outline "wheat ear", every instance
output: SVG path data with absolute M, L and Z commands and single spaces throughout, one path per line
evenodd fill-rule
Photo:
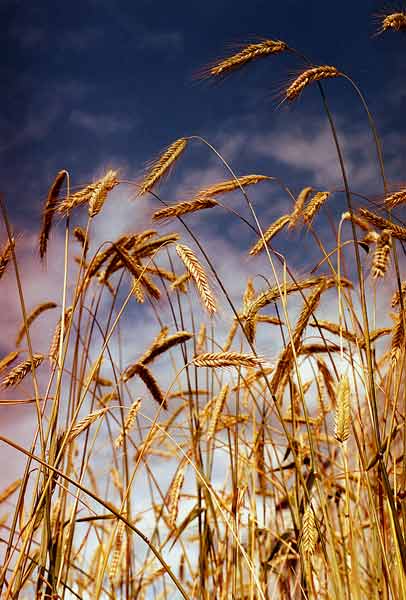
M 39 240 L 39 250 L 41 259 L 43 259 L 46 253 L 50 230 L 52 226 L 53 216 L 56 208 L 59 195 L 62 186 L 67 176 L 67 171 L 61 170 L 56 176 L 49 191 L 42 213 L 42 225 Z
M 252 43 L 245 46 L 238 52 L 226 58 L 212 64 L 208 68 L 203 74 L 207 76 L 219 77 L 240 68 L 253 60 L 271 55 L 280 53 L 288 49 L 287 45 L 284 41 L 267 39 L 257 43 Z
M 12 248 L 16 247 L 15 246 L 15 242 L 13 237 L 12 239 L 7 241 L 0 256 L 0 280 L 3 275 L 12 256 Z
M 123 445 L 124 437 L 128 435 L 132 428 L 134 424 L 137 415 L 141 407 L 141 398 L 137 398 L 133 403 L 130 408 L 122 430 L 118 436 L 115 441 L 115 447 L 118 448 Z
M 391 239 L 392 239 L 390 230 L 383 230 L 377 242 L 376 247 L 373 258 L 372 267 L 372 278 L 384 277 L 387 270 L 390 255 L 391 243 Z
M 233 352 L 221 352 L 219 353 L 204 353 L 197 356 L 193 359 L 193 365 L 200 367 L 227 367 L 231 366 L 252 368 L 253 367 L 257 367 L 261 365 L 265 362 L 263 357 L 256 356 L 252 354 Z
M 178 255 L 196 283 L 201 299 L 208 312 L 212 315 L 217 311 L 216 302 L 212 291 L 211 291 L 205 271 L 192 250 L 183 244 L 177 244 L 175 248 Z
M 342 375 L 337 386 L 336 401 L 335 428 L 334 433 L 335 438 L 341 443 L 345 442 L 349 438 L 350 432 L 351 417 L 350 402 L 350 389 L 348 375 Z
M 290 220 L 288 226 L 288 230 L 293 229 L 297 224 L 302 214 L 302 211 L 305 204 L 313 190 L 313 187 L 304 187 L 301 191 L 297 197 L 292 211 L 290 216 Z
M 26 376 L 30 372 L 40 366 L 44 359 L 44 355 L 40 354 L 33 354 L 32 359 L 27 359 L 27 360 L 19 364 L 10 371 L 0 384 L 4 388 L 8 388 L 13 387 L 19 384 Z
M 249 253 L 252 256 L 259 254 L 264 248 L 267 242 L 271 241 L 274 236 L 281 231 L 290 220 L 290 215 L 283 215 L 271 224 L 269 228 L 264 232 L 263 237 L 259 238 L 259 239 L 250 250 Z
M 314 196 L 309 202 L 304 209 L 302 214 L 304 223 L 310 226 L 315 216 L 326 201 L 331 193 L 325 191 L 323 192 L 317 192 Z
M 0 372 L 1 372 L 5 369 L 19 356 L 20 352 L 18 351 L 12 351 L 9 353 L 4 357 L 0 361 Z
M 323 65 L 322 66 L 314 67 L 307 69 L 300 74 L 289 86 L 286 90 L 285 96 L 288 101 L 292 101 L 296 99 L 308 85 L 314 82 L 330 78 L 338 77 L 343 74 L 333 66 Z
M 406 30 L 406 14 L 405 10 L 400 12 L 397 12 L 385 15 L 382 21 L 380 33 L 387 31 L 391 29 L 398 32 Z
M 204 209 L 215 207 L 219 204 L 215 199 L 207 197 L 202 197 L 190 201 L 186 201 L 168 206 L 159 210 L 154 213 L 152 218 L 156 221 L 164 219 L 177 217 Z
M 218 395 L 213 401 L 213 407 L 207 431 L 207 439 L 210 440 L 214 437 L 216 430 L 219 417 L 222 411 L 228 395 L 229 391 L 229 387 L 226 383 L 222 388 Z
M 145 177 L 139 186 L 139 194 L 140 196 L 153 189 L 154 186 L 164 177 L 186 148 L 187 144 L 187 138 L 180 138 L 171 144 L 152 165 Z
M 364 219 L 379 229 L 383 230 L 385 229 L 391 232 L 392 236 L 403 241 L 406 241 L 406 227 L 399 226 L 394 224 L 390 221 L 364 208 L 360 208 L 359 213 Z
M 310 503 L 306 509 L 303 516 L 302 532 L 301 539 L 301 547 L 305 555 L 310 556 L 314 553 L 318 537 L 318 534 L 316 526 L 314 513 Z

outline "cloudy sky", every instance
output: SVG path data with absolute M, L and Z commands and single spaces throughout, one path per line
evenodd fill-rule
M 66 2 L 2 0 L 0 6 L 1 39 L 0 186 L 19 241 L 28 309 L 45 300 L 59 301 L 63 226 L 54 229 L 47 271 L 40 267 L 35 248 L 43 202 L 52 179 L 60 169 L 68 169 L 73 186 L 84 185 L 110 168 L 119 168 L 122 178 L 134 182 L 148 161 L 179 136 L 201 135 L 215 146 L 238 174 L 259 173 L 280 177 L 296 193 L 307 184 L 320 189 L 341 189 L 335 151 L 316 89 L 308 89 L 294 106 L 278 106 L 280 90 L 304 67 L 291 54 L 261 60 L 217 84 L 197 78 L 203 67 L 233 51 L 238 45 L 263 38 L 280 39 L 307 55 L 315 64 L 333 65 L 353 78 L 364 92 L 381 135 L 389 180 L 394 185 L 405 180 L 406 65 L 404 59 L 405 36 L 391 31 L 376 37 L 379 25 L 374 16 L 384 8 L 380 1 L 342 2 L 329 7 L 322 0 L 271 2 L 267 0 L 226 0 L 154 2 L 147 0 L 86 0 Z M 363 108 L 346 80 L 328 80 L 324 86 L 337 124 L 353 190 L 377 199 L 382 193 L 372 140 Z M 229 286 L 236 286 L 236 275 L 252 272 L 252 264 L 238 258 L 254 240 L 245 227 L 218 213 L 195 217 L 193 222 L 215 252 L 217 265 Z M 206 148 L 195 141 L 182 158 L 161 194 L 167 201 L 181 200 L 186 192 L 228 177 L 226 170 Z M 97 223 L 96 242 L 145 226 L 154 204 L 153 199 L 126 200 L 134 195 L 134 188 L 122 186 L 112 197 Z M 0 295 L 1 353 L 11 350 L 13 335 L 22 318 L 10 273 Z M 284 212 L 287 200 L 277 188 L 265 185 L 251 194 L 265 227 Z M 303 235 L 278 248 L 287 253 L 298 271 L 305 271 L 321 257 Z M 24 418 L 19 421 L 21 440 L 32 427 L 32 417 L 24 407 Z M 344 197 L 338 193 L 330 206 L 336 215 L 344 211 Z M 246 211 L 240 198 L 232 207 Z M 33 338 L 41 340 L 40 328 Z

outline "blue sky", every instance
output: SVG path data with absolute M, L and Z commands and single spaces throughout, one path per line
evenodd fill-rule
M 309 90 L 295 107 L 276 109 L 275 94 L 302 67 L 292 56 L 280 56 L 257 62 L 218 85 L 196 81 L 195 74 L 205 65 L 228 53 L 227 46 L 253 40 L 258 36 L 284 40 L 307 55 L 317 64 L 333 64 L 353 77 L 365 93 L 383 136 L 390 178 L 404 178 L 398 167 L 404 171 L 404 117 L 406 94 L 404 52 L 405 36 L 392 31 L 374 38 L 377 25 L 372 16 L 383 8 L 377 1 L 342 2 L 333 6 L 320 1 L 301 2 L 292 0 L 282 2 L 225 0 L 203 2 L 172 2 L 87 0 L 64 3 L 3 0 L 0 7 L 0 19 L 3 29 L 1 55 L 2 88 L 0 122 L 0 175 L 9 210 L 18 226 L 37 226 L 42 202 L 55 173 L 63 167 L 69 170 L 74 184 L 86 182 L 110 165 L 120 166 L 125 177 L 134 180 L 146 162 L 178 136 L 200 134 L 229 151 L 228 157 L 240 174 L 254 170 L 280 176 L 295 189 L 313 183 L 327 187 L 333 183 L 326 172 L 326 181 L 321 181 L 313 164 L 309 166 L 304 149 L 317 140 L 315 163 L 323 157 L 324 119 L 316 90 Z M 351 160 L 359 165 L 366 148 L 356 140 L 369 141 L 365 118 L 352 91 L 344 80 L 327 82 L 326 89 L 344 136 L 352 138 Z M 207 154 L 196 150 L 178 177 L 186 174 L 188 168 L 207 167 Z M 374 184 L 368 170 L 358 183 L 372 190 Z M 303 151 L 295 154 L 297 140 Z

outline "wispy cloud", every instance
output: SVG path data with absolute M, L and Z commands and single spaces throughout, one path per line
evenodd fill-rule
M 114 113 L 97 113 L 76 109 L 72 111 L 70 118 L 70 122 L 75 125 L 85 129 L 93 133 L 101 136 L 110 134 L 127 132 L 131 130 L 136 126 L 137 120 L 136 118 L 129 119 L 128 117 L 121 116 Z

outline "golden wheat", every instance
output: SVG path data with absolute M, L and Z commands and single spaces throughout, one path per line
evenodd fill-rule
M 350 396 L 350 389 L 348 375 L 342 375 L 337 386 L 336 399 L 336 407 L 334 436 L 341 444 L 349 438 L 351 421 Z
M 14 367 L 1 382 L 1 386 L 4 388 L 8 388 L 13 387 L 17 385 L 25 378 L 28 373 L 40 366 L 44 359 L 44 355 L 40 354 L 33 354 L 32 359 L 28 359 Z
M 218 205 L 218 203 L 215 199 L 207 197 L 202 197 L 190 201 L 186 201 L 168 206 L 159 210 L 154 213 L 152 217 L 154 221 L 182 216 L 189 213 L 198 211 L 203 209 L 212 208 Z
M 324 65 L 307 69 L 298 76 L 289 86 L 286 90 L 285 94 L 286 100 L 292 101 L 296 99 L 308 85 L 316 81 L 323 80 L 327 78 L 333 78 L 341 76 L 343 74 L 333 66 Z
M 209 68 L 203 73 L 206 75 L 216 77 L 222 76 L 243 66 L 252 60 L 283 52 L 289 48 L 284 41 L 267 39 L 257 43 L 252 43 L 244 47 L 238 52 L 209 66 Z
M 288 226 L 288 230 L 293 229 L 297 224 L 299 220 L 302 215 L 303 208 L 305 204 L 313 190 L 313 187 L 306 187 L 302 189 L 297 198 L 290 216 L 290 220 Z
M 199 367 L 226 367 L 231 366 L 252 368 L 250 367 L 257 367 L 264 363 L 265 361 L 263 357 L 256 356 L 252 354 L 248 354 L 235 352 L 221 352 L 219 353 L 204 353 L 194 357 L 193 364 Z
M 54 212 L 55 212 L 60 191 L 65 179 L 68 175 L 65 170 L 59 171 L 54 180 L 49 191 L 42 213 L 42 225 L 39 240 L 39 250 L 41 259 L 43 259 L 46 253 L 50 230 L 51 230 Z
M 123 445 L 124 437 L 128 435 L 132 428 L 134 424 L 137 415 L 141 407 L 141 402 L 142 402 L 141 398 L 137 398 L 133 403 L 130 408 L 122 430 L 118 436 L 115 441 L 115 447 L 119 448 Z
M 288 224 L 290 220 L 290 215 L 283 215 L 271 224 L 269 228 L 263 233 L 263 237 L 260 237 L 259 239 L 250 250 L 249 253 L 252 256 L 256 255 L 262 251 L 266 243 L 268 242 Z
M 310 226 L 315 216 L 326 201 L 331 193 L 326 191 L 324 192 L 317 192 L 314 196 L 309 202 L 304 209 L 302 213 L 303 220 L 305 224 Z
M 203 304 L 211 315 L 215 313 L 217 309 L 216 306 L 216 302 L 212 291 L 211 291 L 205 271 L 192 250 L 183 244 L 177 244 L 175 248 L 178 255 L 196 283 L 196 286 L 198 290 Z
M 15 242 L 13 237 L 12 239 L 7 241 L 0 256 L 0 280 L 3 275 L 12 256 L 12 248 L 13 250 L 15 246 Z
M 406 241 L 406 227 L 399 226 L 394 224 L 390 221 L 364 208 L 360 208 L 359 211 L 360 214 L 364 219 L 378 228 L 383 230 L 385 229 L 390 231 L 392 236 L 403 241 Z
M 388 264 L 391 247 L 391 230 L 383 230 L 377 242 L 376 247 L 373 258 L 372 267 L 372 278 L 384 277 L 385 274 L 388 268 Z
M 226 383 L 222 388 L 218 395 L 213 401 L 213 407 L 207 431 L 207 439 L 210 440 L 214 437 L 216 430 L 219 417 L 222 411 L 228 395 L 229 387 Z
M 140 196 L 152 190 L 155 185 L 165 176 L 186 148 L 187 144 L 187 138 L 180 138 L 171 144 L 159 157 L 152 165 L 150 169 L 142 181 L 139 185 L 138 195 Z

